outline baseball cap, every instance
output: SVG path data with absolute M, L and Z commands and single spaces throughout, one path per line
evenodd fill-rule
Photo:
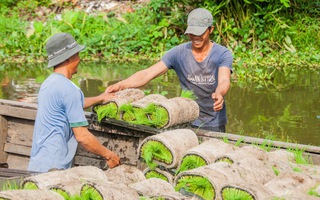
M 211 27 L 213 23 L 213 19 L 212 14 L 206 9 L 202 8 L 198 8 L 191 11 L 188 16 L 187 24 L 188 26 L 185 32 L 185 34 L 190 34 L 197 35 L 197 36 L 201 35 L 206 31 L 208 27 Z

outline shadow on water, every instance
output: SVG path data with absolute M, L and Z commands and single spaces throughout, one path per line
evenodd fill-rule
M 320 145 L 320 78 L 319 80 L 320 71 L 314 71 L 301 70 L 289 72 L 279 72 L 272 82 L 237 82 L 234 78 L 226 99 L 228 118 L 227 132 L 237 134 L 255 137 L 314 145 Z M 41 84 L 51 72 L 51 69 L 44 69 L 44 65 L 33 65 L 29 66 L 13 65 L 0 65 L 0 79 L 1 83 L 0 98 L 28 102 L 36 102 L 38 90 Z M 145 68 L 152 64 L 147 62 L 131 63 L 93 63 L 81 63 L 77 74 L 73 77 L 72 81 L 81 88 L 87 97 L 97 95 L 104 91 L 107 86 L 125 78 L 137 71 Z M 181 95 L 181 90 L 178 79 L 173 71 L 168 71 L 170 72 L 154 80 L 142 88 L 140 88 L 150 93 L 161 93 L 166 91 L 169 98 Z

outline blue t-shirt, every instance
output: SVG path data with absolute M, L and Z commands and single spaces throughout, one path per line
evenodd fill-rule
M 53 73 L 45 80 L 41 86 L 38 97 L 38 109 L 34 129 L 31 155 L 28 170 L 40 172 L 46 172 L 50 169 L 54 168 L 61 169 L 66 169 L 71 167 L 76 151 L 78 145 L 71 127 L 87 126 L 88 123 L 83 110 L 84 102 L 84 96 L 81 90 L 77 86 L 64 76 L 60 74 Z
M 191 42 L 187 42 L 170 49 L 162 58 L 162 60 L 168 68 L 175 70 L 180 82 L 182 89 L 193 91 L 197 97 L 196 101 L 200 108 L 200 114 L 199 118 L 191 123 L 195 126 L 200 127 L 216 127 L 226 125 L 227 121 L 226 111 L 226 107 L 224 103 L 222 111 L 216 112 L 213 109 L 213 104 L 214 102 L 211 96 L 215 91 L 218 84 L 218 71 L 220 67 L 228 67 L 232 72 L 232 66 L 233 60 L 232 53 L 225 47 L 215 43 L 210 51 L 209 55 L 201 62 L 196 61 L 192 53 L 192 46 Z

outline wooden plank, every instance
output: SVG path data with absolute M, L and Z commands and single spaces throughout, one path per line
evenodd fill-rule
M 17 118 L 7 117 L 8 121 L 8 142 L 11 143 L 18 144 L 26 146 L 30 146 L 32 145 L 32 141 L 34 126 L 34 121 L 30 120 L 22 119 Z
M 5 152 L 8 153 L 18 154 L 19 155 L 30 156 L 31 152 L 31 146 L 27 146 L 14 144 L 10 143 L 6 143 L 4 149 Z
M 95 166 L 99 168 L 103 168 L 104 166 L 104 161 L 101 159 L 92 158 L 84 156 L 76 155 L 74 161 L 74 166 Z
M 96 138 L 97 138 L 99 142 L 109 149 L 113 151 L 118 154 L 118 155 L 121 159 L 122 164 L 127 164 L 136 165 L 138 161 L 137 155 L 137 151 L 139 142 L 139 138 L 135 137 L 126 136 L 122 135 L 118 135 L 107 133 L 96 131 L 91 131 Z M 82 156 L 96 159 L 100 157 L 91 153 L 86 150 L 80 145 L 79 146 L 76 154 Z
M 8 157 L 7 162 L 9 166 L 10 169 L 27 170 L 30 158 L 26 156 L 17 155 L 13 154 L 8 154 Z
M 13 107 L 8 105 L 0 105 L 0 115 L 15 117 L 22 118 L 22 119 L 26 119 L 35 120 L 36 116 L 36 114 L 37 110 L 33 110 L 26 108 L 17 107 Z
M 7 154 L 4 150 L 4 146 L 7 140 L 8 124 L 6 118 L 2 116 L 0 116 L 0 163 L 5 163 L 7 159 Z

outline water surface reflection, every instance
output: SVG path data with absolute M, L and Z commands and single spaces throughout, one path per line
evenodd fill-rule
M 226 98 L 228 118 L 227 132 L 249 136 L 314 145 L 320 145 L 320 86 L 319 71 L 308 71 L 301 70 L 288 73 L 279 73 L 271 83 L 266 82 L 244 83 L 233 80 L 232 85 Z M 0 79 L 1 83 L 0 98 L 28 102 L 36 102 L 37 95 L 40 85 L 47 76 L 51 73 L 50 69 L 43 69 L 43 65 L 24 66 L 10 65 L 2 65 L 0 68 Z M 73 82 L 81 88 L 86 96 L 94 96 L 104 91 L 107 86 L 129 76 L 138 70 L 148 67 L 152 63 L 144 62 L 139 63 L 80 63 L 78 74 L 73 77 Z M 180 96 L 181 90 L 178 79 L 172 70 L 169 73 L 154 80 L 141 89 L 154 93 L 168 92 L 167 97 Z

